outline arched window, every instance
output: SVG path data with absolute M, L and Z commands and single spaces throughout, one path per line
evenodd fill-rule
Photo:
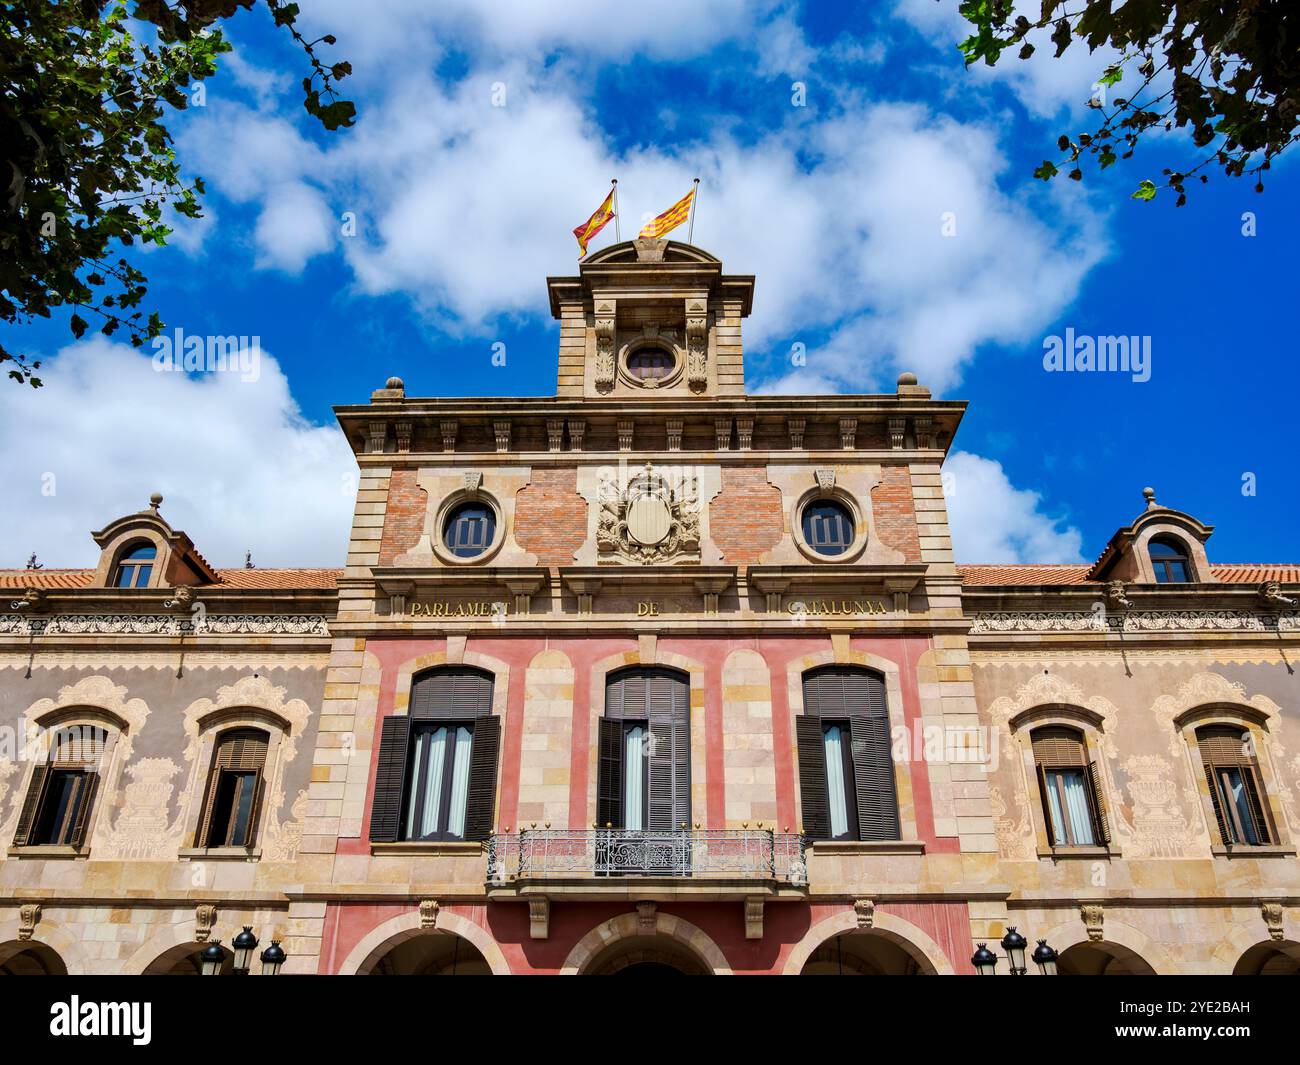
M 1148 550 L 1158 583 L 1185 583 L 1191 580 L 1190 563 L 1185 545 L 1175 537 L 1162 536 L 1154 538 L 1150 541 Z
M 227 731 L 217 741 L 208 778 L 196 842 L 199 847 L 251 847 L 256 839 L 269 737 L 265 731 L 240 728 Z
M 599 724 L 599 756 L 597 798 L 597 824 L 634 831 L 670 832 L 690 823 L 690 752 L 689 679 L 678 671 L 661 668 L 636 668 L 611 674 L 606 683 L 605 714 Z
M 874 671 L 861 668 L 832 666 L 810 671 L 803 676 L 804 710 L 796 722 L 802 812 L 805 834 L 815 839 L 842 840 L 899 840 L 900 826 L 890 740 L 890 728 L 884 676 Z
M 417 677 L 412 685 L 408 714 L 384 718 L 371 820 L 371 841 L 471 841 L 484 839 L 490 834 L 495 811 L 497 760 L 500 743 L 500 720 L 492 714 L 494 681 L 491 673 L 471 668 L 438 669 Z
M 92 725 L 74 725 L 58 729 L 53 735 L 46 761 L 35 766 L 20 814 L 14 841 L 15 846 L 61 845 L 79 848 L 83 846 L 100 774 L 104 770 L 109 737 L 106 729 Z
M 119 557 L 111 585 L 118 588 L 142 588 L 148 586 L 157 552 L 155 546 L 148 542 L 140 542 L 129 546 Z
M 1032 731 L 1031 738 L 1049 842 L 1053 847 L 1102 846 L 1109 843 L 1109 833 L 1102 806 L 1096 764 L 1089 760 L 1083 734 L 1075 729 L 1062 726 L 1045 726 Z
M 473 558 L 483 554 L 492 546 L 496 531 L 496 517 L 492 508 L 482 503 L 470 502 L 456 507 L 448 514 L 444 527 L 444 542 L 448 551 L 458 558 Z
M 1274 840 L 1264 801 L 1265 795 L 1259 775 L 1249 730 L 1242 726 L 1214 725 L 1197 729 L 1196 736 L 1221 838 L 1225 846 L 1271 844 Z

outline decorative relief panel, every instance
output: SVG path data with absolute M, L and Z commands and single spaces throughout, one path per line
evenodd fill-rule
M 1097 611 L 1017 612 L 990 612 L 976 614 L 971 630 L 971 634 L 1014 632 L 1200 631 L 1300 631 L 1300 612 L 1271 615 L 1239 610 L 1106 612 Z
M 200 612 L 192 616 L 169 614 L 69 614 L 44 617 L 27 617 L 20 615 L 0 615 L 0 634 L 47 635 L 288 635 L 329 636 L 328 619 L 322 615 L 218 614 Z
M 698 479 L 694 473 L 681 471 L 660 472 L 649 463 L 623 486 L 613 471 L 602 471 L 599 486 L 600 505 L 597 528 L 597 550 L 601 561 L 623 561 L 643 563 L 663 563 L 683 560 L 698 561 L 700 556 L 700 508 Z

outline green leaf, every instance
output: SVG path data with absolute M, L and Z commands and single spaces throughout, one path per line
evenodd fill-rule
M 1049 180 L 1057 175 L 1058 171 L 1057 167 L 1049 161 L 1045 160 L 1042 165 L 1034 170 L 1033 176 L 1044 181 Z
M 88 327 L 88 323 L 75 312 L 70 319 L 70 328 L 74 336 L 79 339 L 83 337 Z
M 1133 194 L 1131 198 L 1142 201 L 1150 201 L 1156 196 L 1157 189 L 1154 183 L 1149 180 L 1143 180 Z

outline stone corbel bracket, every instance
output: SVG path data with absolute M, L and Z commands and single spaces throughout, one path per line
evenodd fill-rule
M 699 392 L 707 388 L 707 305 L 703 299 L 688 298 L 685 305 L 687 344 L 687 382 L 692 391 Z

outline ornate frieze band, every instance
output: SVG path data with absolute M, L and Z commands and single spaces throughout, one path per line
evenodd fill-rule
M 1253 632 L 1300 631 L 1300 612 L 1264 614 L 1240 610 L 1209 610 L 1205 611 L 1133 611 L 1104 613 L 1100 611 L 1022 612 L 996 612 L 980 613 L 975 616 L 971 633 L 1108 632 L 1246 631 Z
M 323 615 L 207 614 L 200 618 L 163 614 L 74 614 L 32 617 L 14 614 L 0 614 L 0 633 L 24 636 L 71 635 L 270 635 L 329 636 L 328 619 Z

